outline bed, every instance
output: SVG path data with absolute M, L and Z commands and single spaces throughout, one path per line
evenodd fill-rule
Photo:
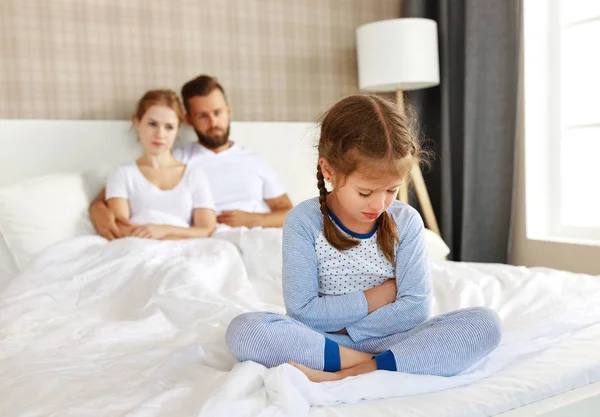
M 505 336 L 500 347 L 487 359 L 457 377 L 443 378 L 379 372 L 328 384 L 312 384 L 290 365 L 267 369 L 252 362 L 237 364 L 225 348 L 223 335 L 228 322 L 238 313 L 255 310 L 283 311 L 281 295 L 281 230 L 221 228 L 213 238 L 176 242 L 158 242 L 126 239 L 109 243 L 95 235 L 87 217 L 87 205 L 102 185 L 107 172 L 119 164 L 133 160 L 139 150 L 129 121 L 0 120 L 0 389 L 0 416 L 276 416 L 291 415 L 328 416 L 469 416 L 500 415 L 506 417 L 540 415 L 548 417 L 597 416 L 600 412 L 600 278 L 548 269 L 444 261 L 444 244 L 427 234 L 435 289 L 435 313 L 478 304 L 495 308 L 503 319 Z M 232 124 L 232 139 L 261 153 L 276 168 L 294 204 L 316 195 L 314 139 L 317 131 L 311 123 L 237 123 Z M 182 141 L 194 140 L 193 132 L 184 128 Z

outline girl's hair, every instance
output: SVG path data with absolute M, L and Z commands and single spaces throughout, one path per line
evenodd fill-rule
M 166 89 L 158 89 L 156 90 L 150 90 L 145 93 L 142 98 L 138 101 L 134 115 L 134 119 L 141 120 L 146 111 L 152 106 L 157 105 L 168 107 L 176 113 L 179 121 L 179 126 L 185 120 L 185 114 L 181 102 L 177 95 L 174 91 Z
M 389 175 L 400 178 L 408 177 L 412 165 L 419 162 L 423 152 L 419 145 L 414 112 L 409 106 L 403 112 L 393 103 L 375 95 L 367 94 L 357 94 L 343 99 L 331 107 L 322 117 L 318 150 L 319 158 L 324 157 L 336 174 L 346 177 L 359 168 L 377 178 Z M 327 191 L 321 167 L 317 163 L 317 178 L 320 195 L 320 208 L 324 218 L 324 236 L 330 244 L 339 250 L 346 250 L 356 246 L 359 242 L 345 234 L 335 226 L 330 217 L 326 201 Z M 385 211 L 379 218 L 377 242 L 386 258 L 393 263 L 395 259 L 395 244 L 400 240 L 395 223 Z

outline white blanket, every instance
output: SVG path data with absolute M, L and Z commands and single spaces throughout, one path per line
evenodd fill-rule
M 327 405 L 363 399 L 402 396 L 442 390 L 476 381 L 527 355 L 558 343 L 576 330 L 600 321 L 600 279 L 550 270 L 444 262 L 433 265 L 436 314 L 466 306 L 485 305 L 497 309 L 504 321 L 505 337 L 500 347 L 487 359 L 459 377 L 446 378 L 400 374 L 381 371 L 338 382 L 311 384 L 299 371 L 287 365 L 270 370 L 251 362 L 236 364 L 224 345 L 224 332 L 231 318 L 244 311 L 263 310 L 283 312 L 280 291 L 280 232 L 276 230 L 221 230 L 216 238 L 171 242 L 125 239 L 109 243 L 99 237 L 84 237 L 48 249 L 31 268 L 15 278 L 0 294 L 0 416 L 269 416 L 306 414 L 311 405 Z

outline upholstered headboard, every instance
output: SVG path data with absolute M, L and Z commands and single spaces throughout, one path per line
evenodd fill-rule
M 135 159 L 141 151 L 130 121 L 41 120 L 0 120 L 0 186 L 52 173 L 94 170 L 106 173 L 118 165 Z M 316 180 L 316 151 L 314 146 L 317 136 L 316 126 L 312 123 L 290 122 L 233 122 L 231 128 L 231 140 L 253 149 L 265 157 L 278 173 L 283 184 L 294 204 L 317 195 Z M 196 141 L 194 132 L 186 124 L 180 133 L 180 141 Z

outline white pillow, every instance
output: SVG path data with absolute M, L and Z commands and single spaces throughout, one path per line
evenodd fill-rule
M 67 173 L 63 174 L 55 174 L 0 187 L 0 231 L 16 265 L 19 269 L 23 269 L 34 259 L 37 254 L 52 244 L 78 236 L 93 234 L 94 230 L 88 215 L 88 209 L 91 197 L 82 176 L 78 173 Z
M 445 243 L 441 237 L 434 232 L 428 229 L 425 229 L 425 234 L 424 238 L 426 247 L 427 247 L 429 259 L 431 261 L 445 260 L 447 255 L 450 253 L 450 249 Z
M 17 267 L 13 258 L 6 244 L 2 235 L 0 233 L 0 289 L 10 281 L 18 272 Z

